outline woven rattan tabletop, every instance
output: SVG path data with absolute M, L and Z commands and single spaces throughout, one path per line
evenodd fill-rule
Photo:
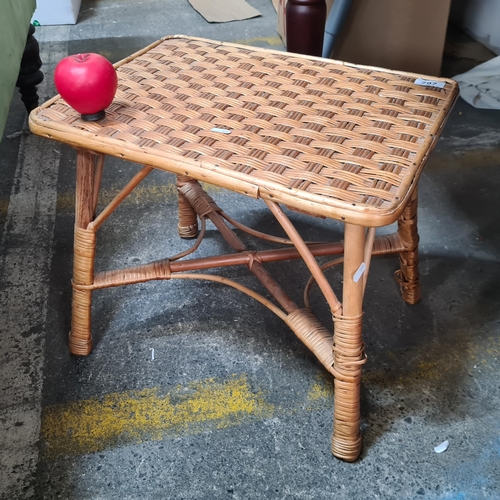
M 29 120 L 33 132 L 69 144 L 183 174 L 255 197 L 269 198 L 306 212 L 370 226 L 381 226 L 392 222 L 398 217 L 439 134 L 458 93 L 455 81 L 432 77 L 435 86 L 421 85 L 417 75 L 200 39 L 178 36 L 164 38 L 116 65 L 119 82 L 117 94 L 103 121 L 86 122 L 58 96 L 33 111 Z

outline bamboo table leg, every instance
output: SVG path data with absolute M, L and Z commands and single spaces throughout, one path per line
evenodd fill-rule
M 417 190 L 416 188 L 398 221 L 398 232 L 406 250 L 399 253 L 400 259 L 400 269 L 395 274 L 396 278 L 400 285 L 401 294 L 404 300 L 410 304 L 416 304 L 420 299 L 420 287 L 418 263 L 418 247 L 419 239 L 417 223 L 417 215 L 418 199 Z
M 334 314 L 334 368 L 335 380 L 334 429 L 332 439 L 332 453 L 337 457 L 351 462 L 358 458 L 361 448 L 360 419 L 360 389 L 362 365 L 365 361 L 364 350 L 364 345 L 362 341 L 362 306 L 364 287 L 364 279 L 360 272 L 364 260 L 365 238 L 365 227 L 346 224 L 345 230 L 342 315 Z
M 78 150 L 77 157 L 76 192 L 75 209 L 74 265 L 73 278 L 72 325 L 69 337 L 70 351 L 76 355 L 88 355 L 92 349 L 91 324 L 91 311 L 92 291 L 79 289 L 78 285 L 92 285 L 94 278 L 94 263 L 96 236 L 95 231 L 87 228 L 94 216 L 94 182 L 95 154 L 84 150 Z

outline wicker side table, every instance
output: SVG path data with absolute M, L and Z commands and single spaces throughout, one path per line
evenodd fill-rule
M 202 279 L 222 282 L 248 294 L 282 318 L 335 378 L 335 400 L 332 454 L 347 461 L 354 461 L 360 454 L 360 381 L 365 357 L 362 336 L 362 302 L 372 255 L 398 253 L 401 266 L 396 274 L 404 300 L 412 304 L 419 300 L 417 213 L 417 181 L 458 94 L 456 82 L 442 78 L 427 82 L 417 75 L 194 38 L 178 36 L 165 38 L 117 64 L 120 89 L 102 122 L 84 122 L 58 95 L 30 114 L 32 132 L 77 147 L 76 214 L 75 226 L 72 327 L 69 344 L 72 353 L 85 356 L 91 352 L 91 306 L 93 290 L 157 279 Z M 154 168 L 177 174 L 180 237 L 197 237 L 193 252 L 203 238 L 206 218 L 212 221 L 235 250 L 234 254 L 213 257 L 183 259 L 189 252 L 136 267 L 95 273 L 94 266 L 97 230 L 120 203 Z M 261 234 L 234 221 L 202 190 L 199 180 L 262 200 L 288 234 L 289 240 Z M 305 243 L 280 205 L 313 215 L 336 219 L 345 223 L 345 241 L 326 244 Z M 108 206 L 95 216 L 105 155 L 116 156 L 144 165 Z M 265 262 L 302 258 L 313 275 L 306 287 L 305 305 L 300 308 L 265 270 Z M 276 303 L 229 279 L 199 272 L 213 267 L 247 265 L 274 298 Z M 330 307 L 335 322 L 333 335 L 317 320 L 309 307 L 307 292 L 313 280 L 318 284 Z M 344 254 L 331 263 L 344 263 L 342 301 L 335 294 L 314 257 Z M 229 227 L 227 222 L 254 235 L 278 243 L 292 244 L 288 248 L 251 252 Z M 398 221 L 398 231 L 391 235 L 375 236 L 375 229 Z

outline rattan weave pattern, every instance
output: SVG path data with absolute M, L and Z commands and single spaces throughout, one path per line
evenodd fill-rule
M 361 209 L 368 214 L 393 210 L 408 192 L 456 95 L 456 84 L 448 79 L 443 89 L 421 86 L 414 83 L 416 76 L 283 53 L 182 37 L 170 37 L 118 66 L 119 88 L 103 122 L 86 123 L 60 98 L 36 111 L 33 120 L 40 125 L 53 121 L 71 133 L 91 133 L 95 142 L 140 148 L 151 155 L 161 151 L 187 162 L 216 165 L 230 176 L 234 173 L 257 186 L 292 188 L 295 196 L 305 193 L 316 195 L 333 203 Z M 231 130 L 229 134 L 214 132 L 213 128 Z

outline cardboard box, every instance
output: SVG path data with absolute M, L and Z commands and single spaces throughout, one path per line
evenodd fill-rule
M 31 22 L 36 20 L 42 25 L 55 25 L 76 24 L 82 0 L 37 0 L 37 6 L 32 18 Z
M 451 0 L 354 0 L 345 23 L 344 28 L 334 47 L 332 58 L 357 64 L 384 67 L 392 69 L 438 76 L 440 72 Z M 278 19 L 278 32 L 286 44 L 285 20 L 286 10 L 286 0 L 279 0 Z M 327 0 L 328 12 L 334 0 Z

